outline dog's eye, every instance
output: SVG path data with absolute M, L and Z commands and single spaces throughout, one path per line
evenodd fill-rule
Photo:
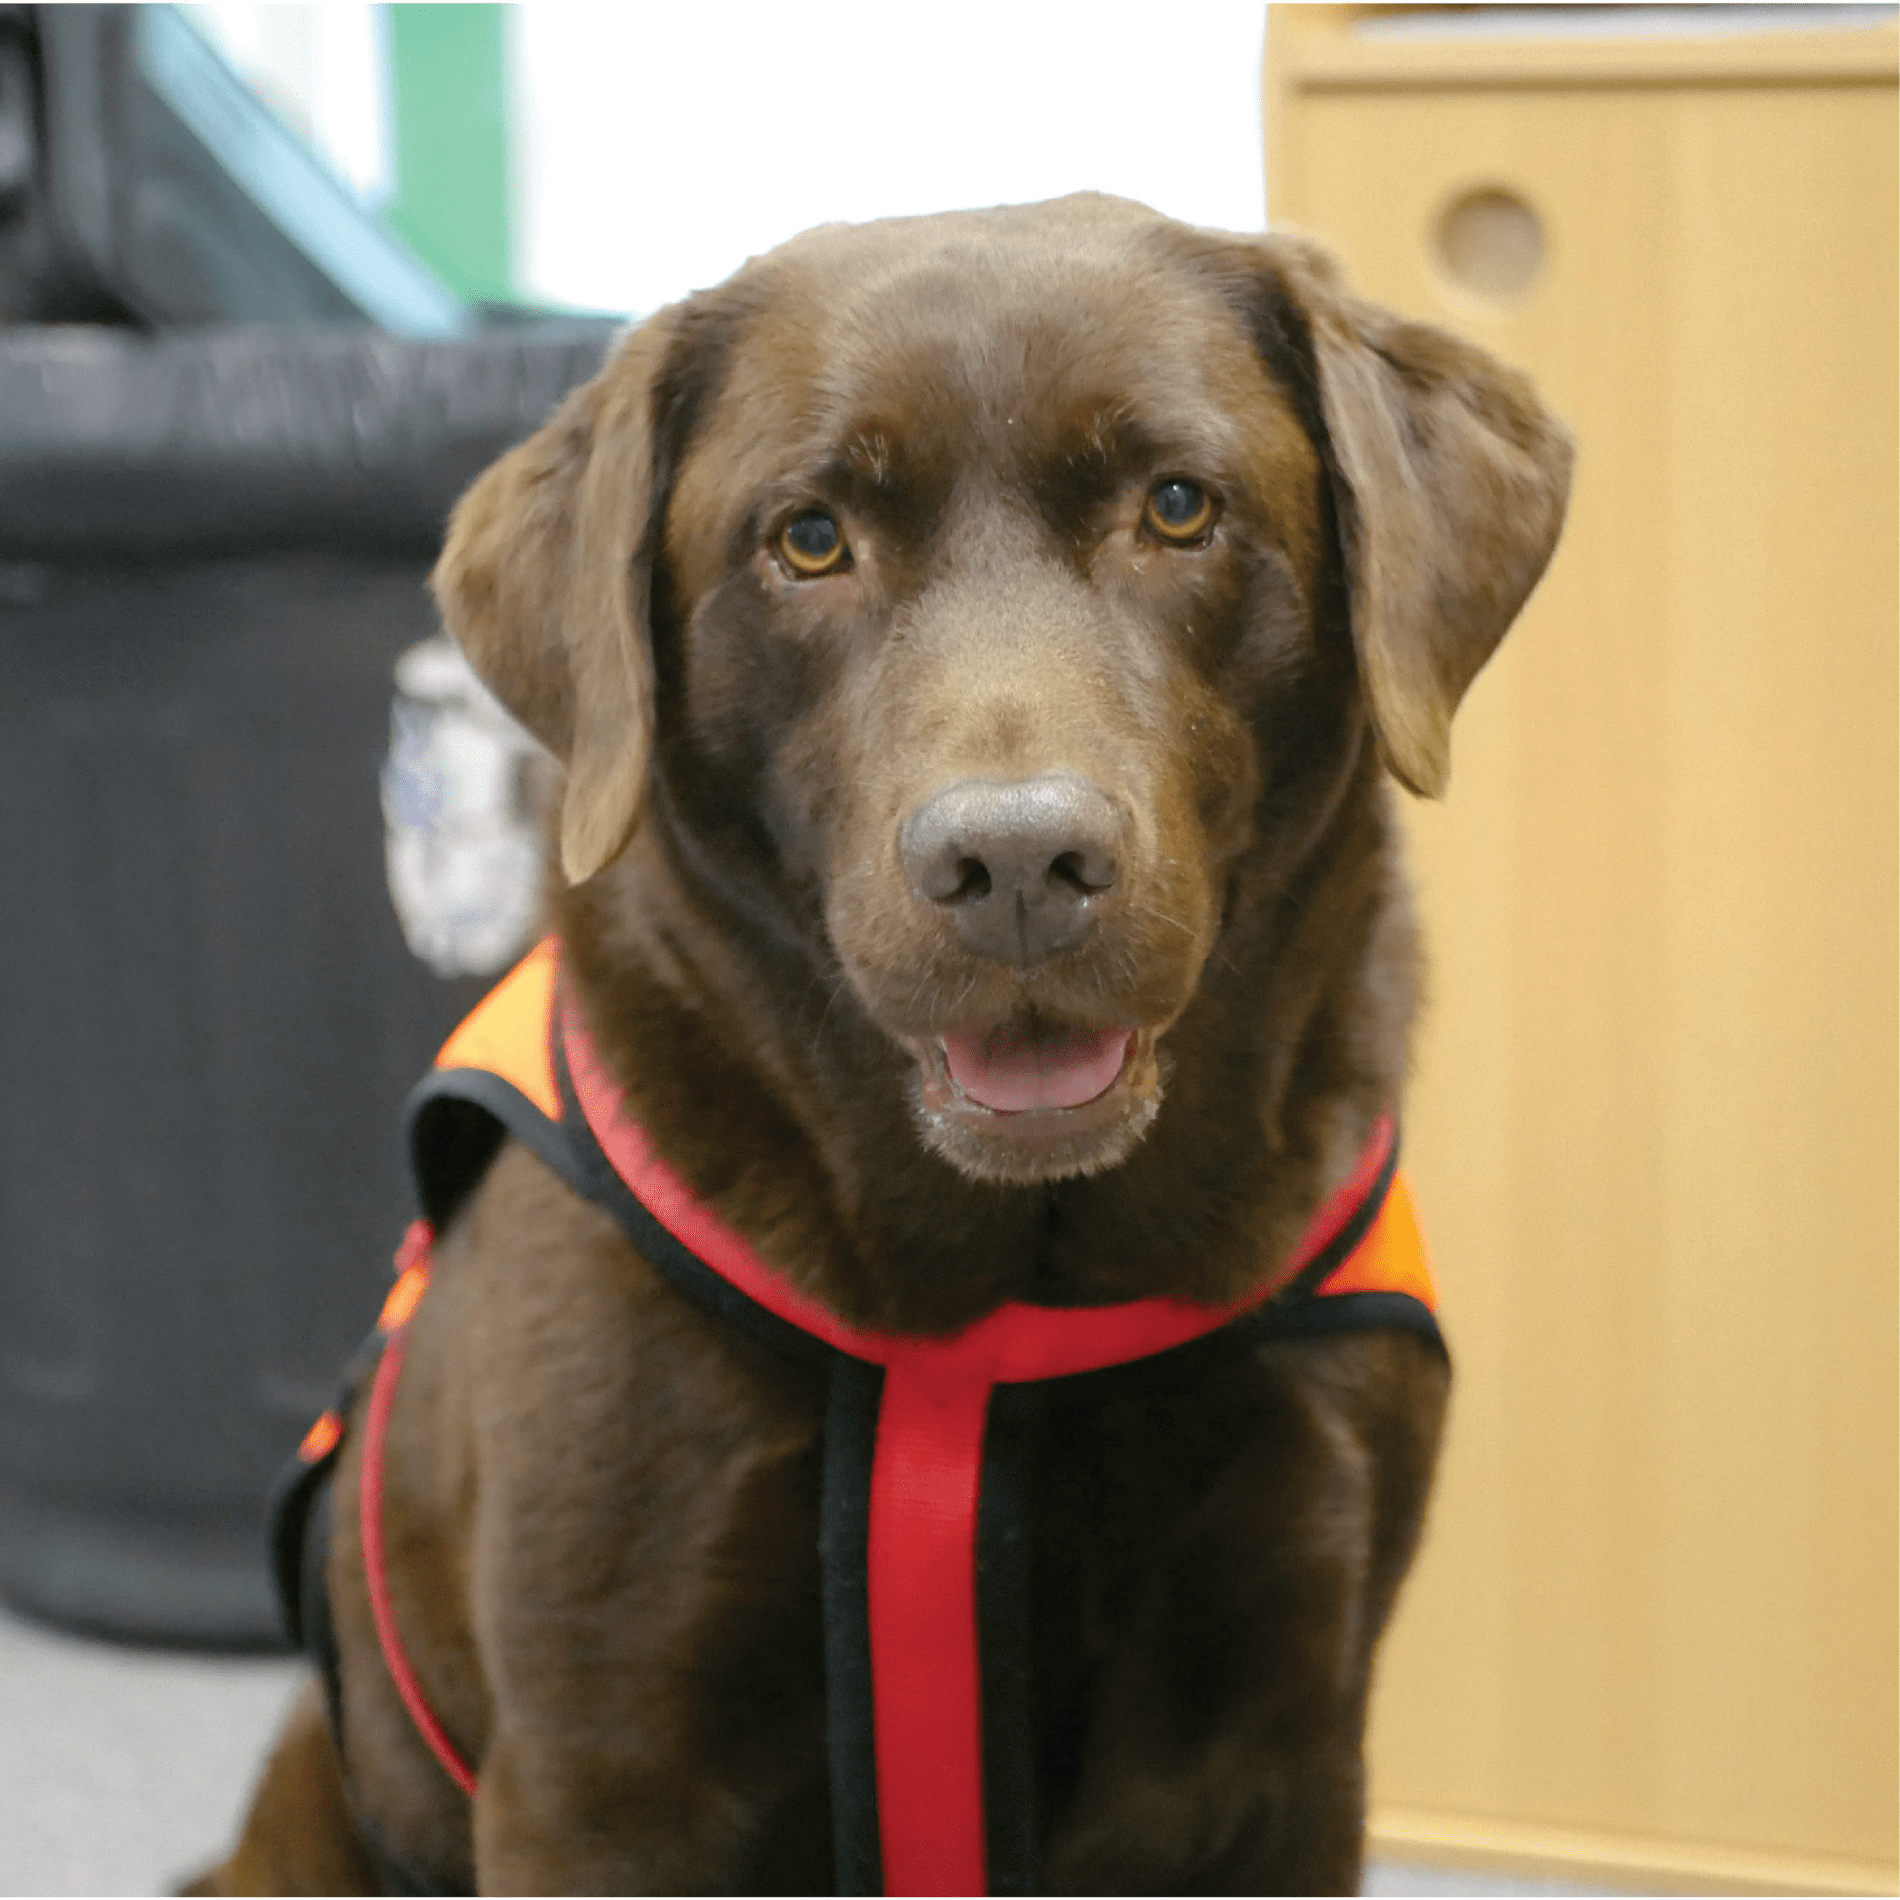
M 777 541 L 778 552 L 788 567 L 799 577 L 811 578 L 833 573 L 849 564 L 849 547 L 835 518 L 825 510 L 809 509 L 793 517 L 780 532 Z
M 1150 491 L 1144 509 L 1144 521 L 1151 531 L 1164 541 L 1177 544 L 1198 542 L 1206 536 L 1214 521 L 1216 509 L 1213 498 L 1199 483 L 1183 478 L 1169 478 L 1157 483 Z

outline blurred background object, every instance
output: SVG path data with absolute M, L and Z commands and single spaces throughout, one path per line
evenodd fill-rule
M 116 1634 L 245 1645 L 278 1639 L 257 1530 L 264 1492 L 373 1314 L 410 1203 L 396 1123 L 405 1094 L 482 983 L 440 981 L 406 950 L 389 898 L 377 772 L 390 741 L 396 660 L 436 629 L 424 581 L 449 504 L 466 480 L 599 362 L 599 327 L 549 326 L 419 344 L 360 328 L 216 327 L 160 332 L 61 325 L 0 330 L 0 808 L 0 1282 L 0 1592 L 43 1615 Z M 491 976 L 523 933 L 515 934 L 453 970 Z M 408 840 L 438 814 L 410 806 Z
M 134 323 L 151 326 L 232 322 L 369 321 L 399 336 L 453 336 L 471 327 L 462 302 L 365 212 L 340 180 L 242 81 L 175 7 L 0 6 L 0 320 Z
M 416 701 L 392 677 L 400 656 L 437 635 L 424 583 L 449 507 L 465 483 L 599 365 L 615 324 L 476 308 L 383 228 L 371 201 L 265 102 L 174 8 L 0 8 L 0 676 L 0 1383 L 0 1595 L 49 1620 L 116 1636 L 237 1648 L 280 1642 L 258 1530 L 265 1492 L 374 1313 L 411 1203 L 397 1131 L 401 1102 L 441 1040 L 526 935 L 538 862 L 517 797 L 523 742 L 478 723 L 458 746 L 417 747 Z M 404 890 L 438 912 L 425 963 L 406 948 L 384 873 L 393 856 L 409 867 Z M 508 914 L 480 928 L 438 915 L 469 865 Z M 510 831 L 497 849 L 453 832 L 475 794 Z M 378 780 L 396 725 L 389 855 Z
M 396 664 L 390 750 L 381 775 L 388 890 L 410 951 L 440 976 L 487 975 L 511 965 L 533 944 L 542 891 L 544 821 L 557 787 L 558 765 L 487 690 L 454 642 L 441 632 L 405 651 Z
M 1435 977 L 1406 1124 L 1407 1157 L 1441 1264 L 1458 1384 L 1430 1533 L 1382 1660 L 1372 1745 L 1375 1839 L 1384 1850 L 1714 1892 L 1896 1890 L 1896 917 L 1896 650 L 1899 45 L 1892 8 L 1706 7 L 1274 7 L 1265 73 L 1269 211 L 1332 244 L 1366 295 L 1464 332 L 1526 368 L 1581 441 L 1574 505 L 1552 570 L 1459 717 L 1448 803 L 1407 808 Z

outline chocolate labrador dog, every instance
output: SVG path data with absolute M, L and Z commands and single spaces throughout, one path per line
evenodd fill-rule
M 1419 1532 L 1449 1376 L 1391 1152 L 1421 969 L 1389 788 L 1441 792 L 1453 711 L 1545 568 L 1563 518 L 1572 450 L 1523 379 L 1464 342 L 1357 302 L 1310 243 L 1197 231 L 1116 199 L 1051 204 L 814 231 L 656 317 L 459 504 L 435 582 L 445 619 L 485 681 L 563 764 L 550 944 L 519 984 L 506 1058 L 444 1057 L 491 1116 L 434 1188 L 383 1358 L 320 1444 L 327 1496 L 304 1525 L 299 1621 L 326 1668 L 291 1716 L 233 1856 L 201 1883 L 218 1892 L 1356 1891 L 1363 1824 L 1362 1738 L 1372 1654 Z

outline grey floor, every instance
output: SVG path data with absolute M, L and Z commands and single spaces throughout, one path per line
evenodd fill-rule
M 0 1895 L 152 1895 L 166 1892 L 213 1860 L 230 1835 L 270 1737 L 299 1680 L 298 1666 L 282 1660 L 209 1657 L 104 1645 L 53 1631 L 0 1610 Z M 1596 1890 L 1571 1885 L 1522 1883 L 1381 1862 L 1369 1870 L 1365 1892 L 1378 1895 L 1584 1894 Z
M 269 1737 L 291 1697 L 299 1672 L 288 1660 L 214 1657 L 110 1646 L 61 1634 L 0 1612 L 0 1895 L 148 1895 L 168 1892 L 213 1859 L 240 1811 Z

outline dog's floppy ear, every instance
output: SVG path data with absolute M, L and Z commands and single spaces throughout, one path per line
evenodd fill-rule
M 632 333 L 596 379 L 571 394 L 541 430 L 492 465 L 458 502 L 431 582 L 445 622 L 490 690 L 567 767 L 560 827 L 561 866 L 570 883 L 590 878 L 624 848 L 640 820 L 653 735 L 653 672 L 648 625 L 651 570 L 664 500 L 656 473 L 652 411 L 673 335 L 669 312 Z
M 1348 588 L 1354 644 L 1362 686 L 1386 764 L 1417 794 L 1441 796 L 1449 777 L 1449 725 L 1462 696 L 1497 645 L 1546 567 L 1556 545 L 1569 491 L 1574 446 L 1566 429 L 1540 405 L 1527 379 L 1456 337 L 1347 297 L 1324 253 L 1299 240 L 1274 240 L 1275 277 L 1308 333 Z

